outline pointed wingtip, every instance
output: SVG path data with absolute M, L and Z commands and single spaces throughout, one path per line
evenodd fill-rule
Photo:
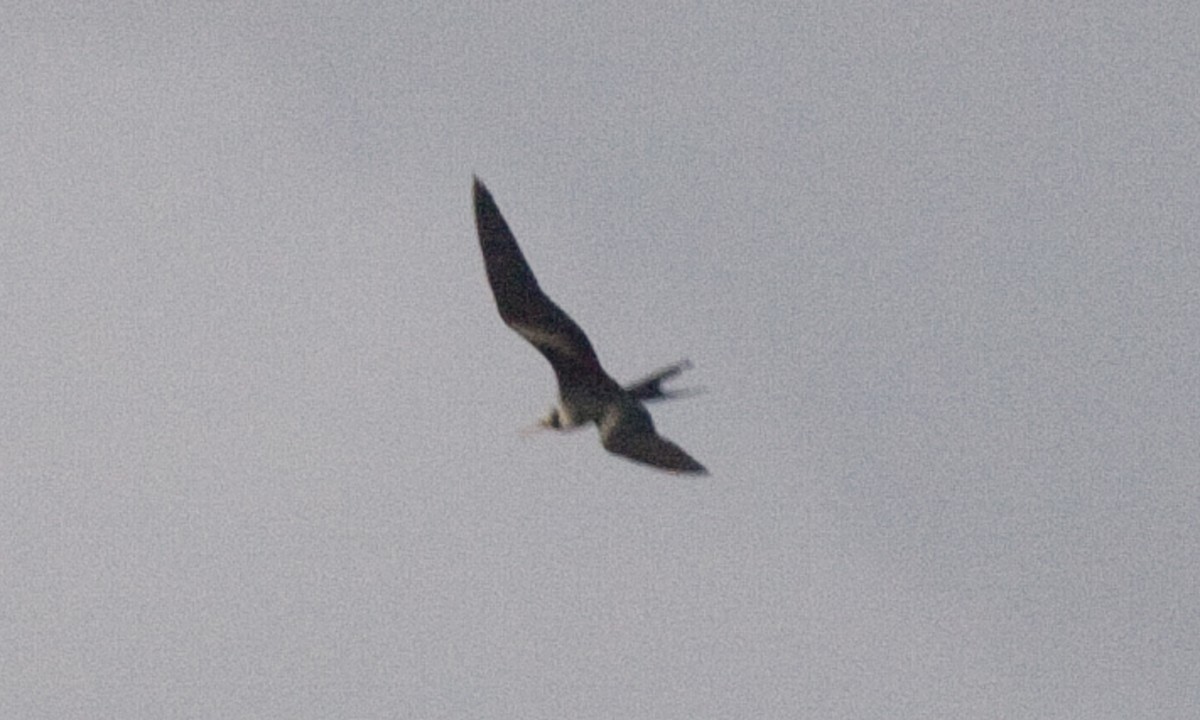
M 495 208 L 495 202 L 491 194 L 485 185 L 477 176 L 473 176 L 473 188 L 472 197 L 476 212 L 477 218 L 485 211 L 498 212 Z
M 473 176 L 473 202 L 475 204 L 477 215 L 482 208 L 495 208 L 495 202 L 490 192 L 484 183 L 477 176 Z M 498 209 L 494 211 L 498 214 Z

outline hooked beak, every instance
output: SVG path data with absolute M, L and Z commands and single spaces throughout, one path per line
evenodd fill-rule
M 530 438 L 549 428 L 548 424 L 543 421 L 538 421 L 537 423 L 521 428 L 518 432 L 519 436 L 523 438 Z

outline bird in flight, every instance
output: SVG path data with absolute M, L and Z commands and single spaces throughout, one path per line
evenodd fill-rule
M 669 399 L 691 393 L 665 390 L 661 384 L 691 366 L 685 361 L 666 367 L 624 389 L 603 370 L 596 354 L 583 330 L 542 291 L 487 187 L 476 177 L 473 190 L 476 225 L 488 279 L 500 315 L 506 324 L 532 344 L 550 362 L 559 383 L 559 402 L 539 424 L 557 430 L 570 430 L 594 423 L 598 426 L 603 447 L 610 452 L 673 473 L 707 474 L 707 470 L 678 446 L 658 435 L 642 401 Z

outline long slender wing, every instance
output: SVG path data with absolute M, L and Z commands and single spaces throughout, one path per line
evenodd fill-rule
M 707 474 L 706 468 L 676 445 L 657 434 L 649 414 L 639 403 L 634 401 L 613 407 L 600 424 L 601 444 L 610 452 L 664 470 L 679 473 Z
M 678 375 L 683 371 L 691 368 L 691 363 L 686 359 L 675 364 L 658 370 L 646 377 L 626 387 L 625 391 L 637 399 L 643 401 L 651 401 L 686 397 L 700 393 L 700 389 L 664 390 L 661 385 L 666 381 Z
M 610 452 L 661 469 L 678 473 L 707 474 L 706 468 L 673 443 L 652 431 L 647 432 L 611 433 L 602 438 L 603 446 Z
M 477 229 L 488 278 L 499 313 L 505 323 L 536 347 L 553 366 L 561 387 L 577 383 L 609 382 L 585 333 L 572 319 L 542 292 L 512 233 L 488 190 L 479 179 L 475 177 L 473 193 Z

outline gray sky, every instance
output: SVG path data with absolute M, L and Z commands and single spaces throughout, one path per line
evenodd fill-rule
M 1200 10 L 1190 3 L 835 3 L 826 8 L 732 3 L 650 10 L 639 3 L 477 5 L 459 10 L 437 3 L 16 3 L 3 10 L 0 86 L 0 716 L 16 718 L 870 718 L 1184 718 L 1200 703 L 1200 162 Z M 706 395 L 654 408 L 658 427 L 714 472 L 701 480 L 657 473 L 603 452 L 595 434 L 520 436 L 555 398 L 550 367 L 496 317 L 475 238 L 469 194 L 473 172 L 487 181 L 546 290 L 588 331 L 610 373 L 625 381 L 685 356 L 696 364 L 677 385 L 707 387 Z

